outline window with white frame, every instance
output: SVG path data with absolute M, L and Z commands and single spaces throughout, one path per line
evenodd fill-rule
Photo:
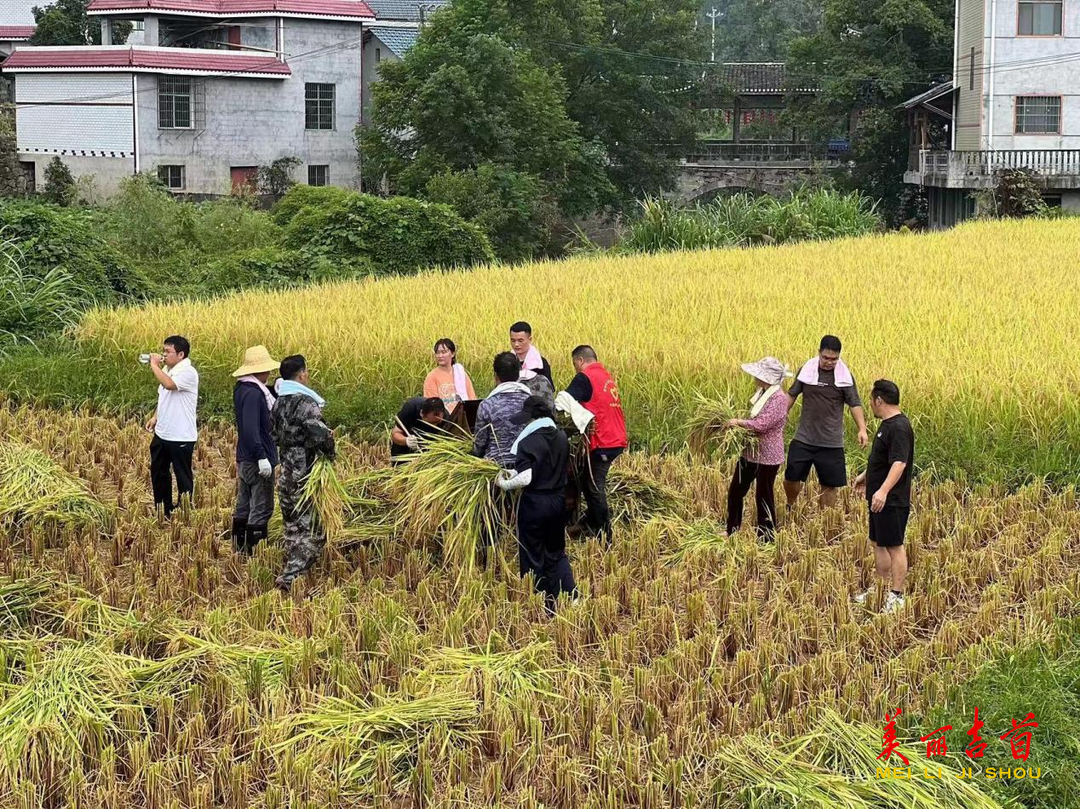
M 159 178 L 164 185 L 171 190 L 182 190 L 185 186 L 185 167 L 182 165 L 160 165 L 157 170 Z
M 158 99 L 159 129 L 193 129 L 193 82 L 190 77 L 174 76 L 159 76 L 158 81 Z
M 1015 134 L 1056 134 L 1060 132 L 1062 100 L 1060 96 L 1018 96 L 1016 100 L 1015 117 Z
M 1019 0 L 1018 7 L 1018 34 L 1022 36 L 1062 36 L 1062 0 Z
M 329 165 L 308 165 L 308 186 L 327 186 L 329 183 Z
M 305 83 L 305 129 L 310 130 L 334 130 L 335 85 L 331 83 Z

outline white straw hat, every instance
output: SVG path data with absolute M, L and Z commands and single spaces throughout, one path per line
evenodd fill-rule
M 746 373 L 771 385 L 779 385 L 785 377 L 792 376 L 786 365 L 776 358 L 770 356 L 753 363 L 746 363 L 741 366 Z

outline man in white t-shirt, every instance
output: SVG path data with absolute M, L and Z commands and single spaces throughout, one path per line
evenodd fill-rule
M 159 384 L 157 409 L 146 425 L 146 430 L 154 435 L 150 445 L 150 469 L 155 505 L 163 508 L 165 516 L 169 517 L 175 506 L 172 500 L 172 475 L 175 474 L 179 501 L 186 495 L 190 500 L 193 490 L 193 456 L 197 435 L 196 416 L 199 376 L 189 358 L 190 345 L 188 340 L 180 336 L 170 336 L 163 341 L 163 353 L 151 355 L 150 367 Z

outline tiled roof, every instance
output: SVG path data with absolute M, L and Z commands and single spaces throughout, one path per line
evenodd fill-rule
M 381 26 L 375 25 L 368 29 L 399 58 L 403 58 L 406 51 L 414 45 L 418 37 L 419 31 L 415 29 Z
M 6 41 L 21 40 L 28 40 L 35 32 L 36 26 L 32 25 L 24 26 L 4 25 L 0 25 L 0 40 Z
M 149 10 L 208 16 L 240 16 L 273 15 L 312 17 L 324 17 L 374 20 L 375 14 L 363 0 L 92 0 L 88 7 L 88 14 L 110 14 L 122 12 L 136 12 Z
M 123 72 L 175 73 L 188 74 L 264 76 L 271 78 L 282 78 L 291 74 L 290 66 L 270 56 L 255 56 L 225 53 L 188 48 L 163 48 L 112 46 L 83 47 L 79 46 L 17 48 L 2 65 L 5 72 L 28 71 L 60 72 L 89 70 L 98 71 L 113 69 Z
M 424 17 L 429 18 L 432 13 L 439 8 L 449 5 L 449 0 L 367 0 L 369 6 L 374 10 L 377 20 L 386 20 L 419 22 L 421 18 L 420 11 L 421 3 L 424 7 Z
M 722 76 L 725 84 L 735 92 L 741 94 L 781 94 L 785 92 L 816 92 L 817 88 L 800 76 L 788 75 L 785 63 L 779 62 L 765 63 L 724 63 Z

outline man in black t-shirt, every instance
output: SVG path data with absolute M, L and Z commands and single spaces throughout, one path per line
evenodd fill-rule
M 405 402 L 398 414 L 391 435 L 391 462 L 400 461 L 405 456 L 419 452 L 422 448 L 422 441 L 426 438 L 444 434 L 449 424 L 444 422 L 448 415 L 442 399 L 438 397 L 425 398 L 421 397 L 413 397 Z
M 877 380 L 871 394 L 871 404 L 874 416 L 881 420 L 869 457 L 867 468 L 855 481 L 856 491 L 864 490 L 870 505 L 869 524 L 869 539 L 874 548 L 877 573 L 891 586 L 884 608 L 886 612 L 893 612 L 904 607 L 904 583 L 907 571 L 907 557 L 903 542 L 911 504 L 911 483 L 914 459 L 914 435 L 912 425 L 899 408 L 900 394 L 898 387 L 889 380 Z M 855 596 L 856 603 L 865 603 L 870 594 L 869 590 Z

